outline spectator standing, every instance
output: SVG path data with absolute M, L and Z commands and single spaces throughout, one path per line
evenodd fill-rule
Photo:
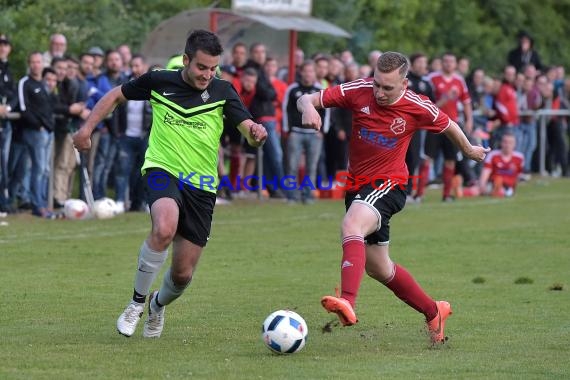
M 94 199 L 100 199 L 106 196 L 108 179 L 116 159 L 117 147 L 120 131 L 126 128 L 124 124 L 125 119 L 119 119 L 115 112 L 104 120 L 102 129 L 100 127 L 100 137 L 95 157 L 93 173 L 93 191 Z M 114 50 L 109 50 L 105 57 L 105 70 L 97 80 L 97 85 L 107 82 L 110 88 L 118 86 L 126 82 L 128 79 L 122 71 L 123 65 L 122 57 L 118 51 Z M 117 198 L 117 209 L 120 213 L 125 211 L 124 199 L 120 201 Z M 103 89 L 102 93 L 107 93 Z
M 422 150 L 426 135 L 426 131 L 420 130 L 414 133 L 407 151 L 405 160 L 410 176 L 406 190 L 407 196 L 407 201 L 421 201 L 429 174 L 430 165 L 428 160 L 424 160 L 420 168 Z M 408 84 L 408 89 L 425 96 L 435 103 L 435 98 L 431 84 L 428 80 L 424 79 L 428 72 L 428 59 L 426 55 L 422 53 L 416 53 L 409 56 L 410 64 L 410 68 L 407 76 Z M 415 196 L 411 194 L 414 188 L 414 179 L 416 175 L 421 178 L 416 182 L 418 186 L 417 192 Z
M 67 41 L 66 36 L 60 33 L 50 35 L 49 45 L 49 49 L 42 54 L 42 61 L 44 67 L 51 67 L 53 58 L 59 57 L 60 58 L 65 56 L 67 49 Z
M 317 167 L 323 144 L 323 134 L 328 133 L 329 123 L 329 110 L 319 110 L 323 125 L 322 132 L 302 126 L 301 114 L 297 109 L 297 102 L 301 96 L 319 92 L 322 88 L 316 81 L 315 63 L 309 60 L 302 64 L 300 70 L 301 81 L 291 84 L 287 89 L 283 104 L 283 132 L 287 134 L 287 154 L 288 160 L 287 173 L 290 178 L 297 178 L 300 161 L 304 153 L 306 161 L 305 168 L 305 174 L 314 186 L 317 186 Z M 295 188 L 287 191 L 288 202 L 296 202 L 300 200 L 305 204 L 309 204 L 315 202 L 311 186 L 303 186 L 299 195 L 299 184 L 304 183 L 304 178 L 298 178 Z
M 268 136 L 266 142 L 263 146 L 264 176 L 268 180 L 267 187 L 270 197 L 277 198 L 284 198 L 284 194 L 273 181 L 273 178 L 278 183 L 279 179 L 284 177 L 283 160 L 283 153 L 281 145 L 280 137 L 277 131 L 277 119 L 276 121 L 274 102 L 277 97 L 276 92 L 265 72 L 263 68 L 265 63 L 267 54 L 265 45 L 259 43 L 255 43 L 250 46 L 250 58 L 245 67 L 257 70 L 257 82 L 254 96 L 252 100 L 250 110 L 256 122 L 260 123 L 265 127 Z
M 496 149 L 500 148 L 500 143 L 502 139 L 502 134 L 508 132 L 516 136 L 517 142 L 520 143 L 520 130 L 519 126 L 520 122 L 519 113 L 519 108 L 515 83 L 517 73 L 515 67 L 509 65 L 504 68 L 503 75 L 503 79 L 495 98 L 495 109 L 497 113 L 497 117 L 500 122 L 500 126 L 492 132 L 492 146 Z
M 68 78 L 68 69 L 69 61 L 65 58 L 54 58 L 53 63 L 53 68 L 57 77 L 57 84 L 56 101 L 54 109 L 55 118 L 54 141 L 54 170 L 53 183 L 54 207 L 59 208 L 63 207 L 65 201 L 70 198 L 73 185 L 73 175 L 76 164 L 76 157 L 73 146 L 71 134 L 75 132 L 79 127 L 81 119 L 81 114 L 86 110 L 85 105 L 85 98 L 81 91 L 80 86 L 77 80 Z
M 53 214 L 48 209 L 48 186 L 50 170 L 50 163 L 51 145 L 53 137 L 54 120 L 52 96 L 48 92 L 42 79 L 43 61 L 41 52 L 31 52 L 28 57 L 28 70 L 29 74 L 20 79 L 18 86 L 19 105 L 21 116 L 19 123 L 22 130 L 22 140 L 28 151 L 31 158 L 31 179 L 32 211 L 34 215 L 46 218 L 53 218 Z
M 522 70 L 526 65 L 531 64 L 538 70 L 542 71 L 543 69 L 540 57 L 538 53 L 534 48 L 534 41 L 530 34 L 526 31 L 520 31 L 518 34 L 518 46 L 510 51 L 507 56 L 507 63 L 512 66 L 514 66 L 517 72 Z
M 0 213 L 12 213 L 15 211 L 10 204 L 9 185 L 9 161 L 12 136 L 12 122 L 7 118 L 9 113 L 15 110 L 18 103 L 15 82 L 8 60 L 11 52 L 12 46 L 10 41 L 6 35 L 0 33 Z
M 144 211 L 144 185 L 140 171 L 144 160 L 144 155 L 148 145 L 148 139 L 152 122 L 152 109 L 149 100 L 127 100 L 126 103 L 119 105 L 114 113 L 116 121 L 118 141 L 118 155 L 115 161 L 116 171 L 115 183 L 116 187 L 116 203 L 124 208 L 126 204 L 126 197 L 128 192 L 130 201 L 129 211 Z M 132 75 L 131 79 L 136 80 L 149 70 L 145 57 L 141 55 L 134 55 L 130 61 Z
M 118 51 L 122 58 L 123 66 L 122 70 L 121 70 L 126 77 L 131 77 L 132 72 L 130 63 L 132 58 L 132 53 L 129 45 L 127 44 L 122 44 L 118 46 L 116 50 Z
M 471 100 L 464 78 L 456 73 L 457 61 L 456 57 L 453 53 L 447 52 L 442 56 L 442 71 L 431 73 L 428 78 L 432 85 L 437 106 L 443 110 L 455 123 L 459 122 L 459 114 L 458 103 L 462 102 L 465 123 L 464 127 L 465 133 L 469 135 L 471 133 L 473 124 Z M 454 177 L 457 158 L 457 149 L 448 138 L 445 134 L 438 134 L 428 133 L 426 137 L 425 148 L 426 156 L 433 162 L 441 151 L 444 157 L 444 166 L 442 175 L 443 187 L 443 192 L 442 197 L 443 201 L 448 201 L 453 200 L 451 193 L 453 175 Z

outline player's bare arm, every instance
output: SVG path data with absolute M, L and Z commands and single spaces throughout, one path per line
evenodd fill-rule
M 91 146 L 91 135 L 96 126 L 114 110 L 118 104 L 126 101 L 127 100 L 124 96 L 121 90 L 121 86 L 117 86 L 102 97 L 97 103 L 82 126 L 73 136 L 73 142 L 75 147 L 79 150 L 88 150 Z
M 247 139 L 249 145 L 253 147 L 260 147 L 265 141 L 267 137 L 267 132 L 263 125 L 256 123 L 249 119 L 244 121 L 238 125 L 238 129 L 243 136 Z
M 311 94 L 306 94 L 300 97 L 297 102 L 297 107 L 298 111 L 302 113 L 302 125 L 316 130 L 320 130 L 322 123 L 321 117 L 317 110 L 323 108 L 320 97 L 322 93 L 319 92 Z
M 449 139 L 469 158 L 475 161 L 479 162 L 483 160 L 488 152 L 492 149 L 489 148 L 484 148 L 481 146 L 475 146 L 471 144 L 463 132 L 458 125 L 454 122 L 450 120 L 450 125 L 444 132 Z

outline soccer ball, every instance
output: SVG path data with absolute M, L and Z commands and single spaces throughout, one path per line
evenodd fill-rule
M 76 220 L 80 220 L 88 218 L 90 215 L 90 211 L 88 206 L 83 200 L 79 199 L 69 199 L 64 202 L 64 214 L 67 219 Z
M 97 200 L 94 204 L 94 216 L 98 219 L 109 219 L 114 217 L 118 214 L 118 210 L 115 201 L 109 198 L 104 198 Z
M 305 345 L 307 337 L 308 331 L 307 325 L 304 319 L 298 314 L 289 310 L 279 310 L 270 314 L 265 320 L 262 327 L 262 339 L 265 345 L 273 352 L 279 354 L 290 354 L 300 351 Z

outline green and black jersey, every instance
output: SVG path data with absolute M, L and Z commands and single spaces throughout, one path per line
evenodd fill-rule
M 231 127 L 235 127 L 243 121 L 251 117 L 232 85 L 226 81 L 214 79 L 205 90 L 198 90 L 191 87 L 183 80 L 181 71 L 158 70 L 149 72 L 136 79 L 122 85 L 122 93 L 128 100 L 150 100 L 153 111 L 152 126 L 142 172 L 149 168 L 160 168 L 178 178 L 183 178 L 194 186 L 214 193 L 218 183 L 217 163 L 220 138 L 223 130 L 224 116 Z M 202 184 L 213 183 L 213 188 Z

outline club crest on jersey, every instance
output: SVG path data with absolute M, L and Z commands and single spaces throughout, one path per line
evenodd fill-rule
M 405 130 L 406 123 L 404 119 L 402 118 L 395 118 L 392 123 L 390 127 L 393 133 L 397 135 L 403 133 Z
M 210 98 L 210 96 L 207 90 L 203 90 L 205 91 L 201 94 L 201 97 L 204 103 L 205 102 Z

